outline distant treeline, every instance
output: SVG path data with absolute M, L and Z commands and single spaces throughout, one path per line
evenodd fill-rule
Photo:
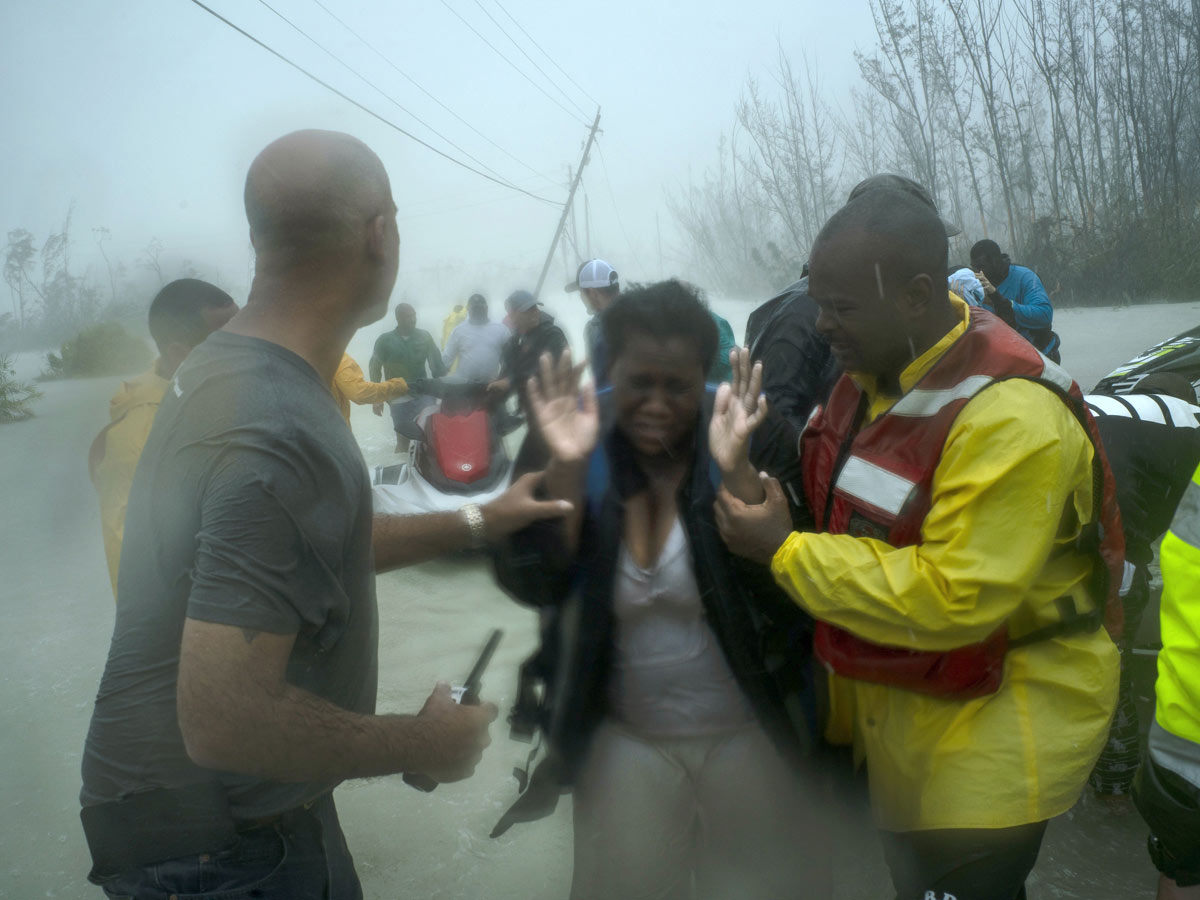
M 92 237 L 106 265 L 103 273 L 80 272 L 73 264 L 73 209 L 69 209 L 60 228 L 51 232 L 38 246 L 35 236 L 24 227 L 9 231 L 4 249 L 3 277 L 9 289 L 11 305 L 7 311 L 0 305 L 0 350 L 42 347 L 65 339 L 99 322 L 117 319 L 143 320 L 154 292 L 175 277 L 201 277 L 201 272 L 187 259 L 170 268 L 164 262 L 164 247 L 156 237 L 150 240 L 134 262 L 135 274 L 122 261 L 111 259 L 104 246 L 111 237 L 107 228 L 92 228 Z
M 1200 295 L 1200 67 L 1200 1 L 1174 0 L 871 0 L 878 43 L 873 53 L 856 55 L 861 82 L 852 88 L 853 109 L 848 114 L 831 106 L 820 72 L 805 57 L 795 62 L 781 49 L 772 85 L 748 81 L 730 135 L 721 139 L 715 163 L 670 198 L 672 209 L 689 240 L 692 260 L 714 289 L 737 295 L 770 291 L 795 278 L 823 221 L 843 203 L 850 187 L 868 174 L 889 171 L 908 175 L 931 189 L 943 214 L 964 228 L 951 245 L 952 261 L 965 261 L 970 244 L 984 236 L 996 240 L 1014 259 L 1037 270 L 1059 306 L 1094 305 Z

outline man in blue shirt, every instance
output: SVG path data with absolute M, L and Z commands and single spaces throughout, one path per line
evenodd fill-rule
M 1060 339 L 1052 329 L 1053 309 L 1049 296 L 1037 275 L 1031 269 L 1012 264 L 1008 255 L 992 240 L 984 239 L 974 244 L 970 252 L 971 266 L 983 287 L 985 295 L 984 306 L 993 311 L 1054 362 L 1060 362 Z

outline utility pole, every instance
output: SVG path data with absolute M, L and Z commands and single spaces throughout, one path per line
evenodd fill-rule
M 569 279 L 572 269 L 568 257 L 566 242 L 563 241 L 558 244 L 561 251 L 562 264 L 564 272 Z M 566 170 L 567 176 L 565 184 L 568 188 L 573 180 L 573 172 L 571 166 L 568 165 Z
M 592 258 L 592 250 L 590 240 L 591 236 L 590 227 L 590 213 L 589 196 L 585 189 L 584 199 L 585 211 L 586 255 L 588 259 Z
M 598 108 L 579 166 L 576 172 L 553 239 L 549 249 L 534 293 L 535 297 L 539 296 L 542 288 L 557 245 L 560 239 L 569 214 L 573 206 L 573 200 L 581 178 L 583 170 L 589 159 L 589 153 L 597 133 L 601 115 Z

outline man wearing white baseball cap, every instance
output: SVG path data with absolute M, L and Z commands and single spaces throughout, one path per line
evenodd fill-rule
M 585 327 L 585 340 L 596 388 L 608 386 L 607 357 L 603 339 L 602 316 L 604 312 L 620 294 L 620 289 L 618 273 L 607 261 L 598 258 L 585 261 L 578 271 L 576 280 L 563 288 L 568 292 L 578 291 L 592 316 Z

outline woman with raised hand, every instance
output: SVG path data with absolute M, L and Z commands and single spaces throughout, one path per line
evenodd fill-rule
M 598 397 L 566 353 L 556 364 L 544 356 L 539 377 L 529 382 L 530 409 L 549 453 L 545 485 L 552 498 L 573 501 L 575 514 L 564 522 L 531 527 L 513 537 L 496 559 L 500 581 L 517 599 L 543 610 L 543 647 L 528 664 L 514 721 L 528 720 L 544 729 L 548 756 L 497 830 L 548 813 L 564 785 L 574 788 L 575 862 L 572 898 L 759 898 L 830 897 L 820 785 L 806 762 L 814 731 L 808 677 L 810 622 L 777 590 L 767 569 L 731 556 L 718 537 L 713 508 L 718 482 L 753 503 L 763 496 L 757 469 L 733 466 L 748 436 L 771 452 L 754 454 L 754 463 L 787 482 L 795 467 L 795 432 L 770 418 L 760 394 L 761 369 L 735 353 L 733 379 L 713 396 L 705 387 L 705 372 L 717 345 L 717 330 L 695 289 L 673 280 L 630 290 L 609 307 L 604 323 L 612 386 Z M 771 465 L 772 452 L 788 465 Z

